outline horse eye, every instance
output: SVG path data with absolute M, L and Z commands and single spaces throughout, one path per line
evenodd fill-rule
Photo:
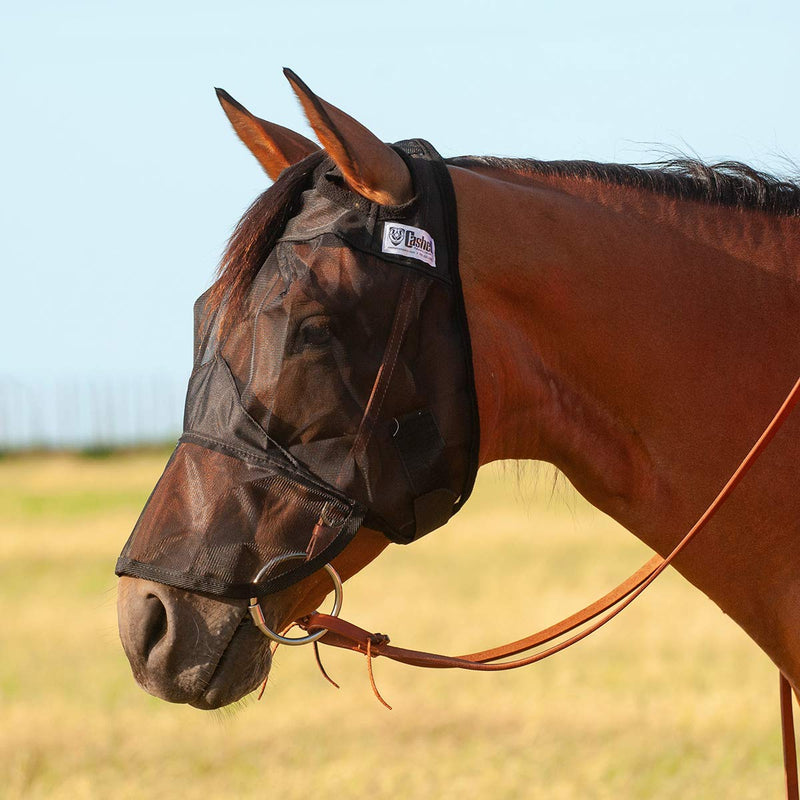
M 310 317 L 303 321 L 300 327 L 299 334 L 299 351 L 308 348 L 320 347 L 328 344 L 332 336 L 330 325 L 330 320 L 326 317 L 317 315 Z

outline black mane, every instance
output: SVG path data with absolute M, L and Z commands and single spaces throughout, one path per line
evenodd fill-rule
M 740 162 L 729 161 L 711 165 L 693 159 L 679 159 L 638 166 L 584 161 L 546 161 L 485 156 L 463 156 L 446 159 L 448 164 L 466 168 L 487 168 L 533 176 L 538 175 L 585 179 L 644 189 L 670 196 L 787 216 L 800 216 L 800 184 L 764 173 Z M 242 305 L 252 282 L 289 220 L 298 209 L 301 194 L 309 185 L 313 173 L 327 155 L 320 149 L 283 172 L 276 182 L 253 202 L 236 226 L 220 263 L 217 280 L 212 289 L 209 308 L 219 307 L 225 297 L 227 308 L 234 318 Z
M 800 184 L 773 176 L 736 161 L 727 161 L 711 165 L 692 159 L 678 159 L 637 166 L 586 161 L 542 161 L 531 159 L 503 158 L 487 156 L 464 156 L 447 159 L 447 163 L 464 168 L 487 168 L 514 172 L 520 174 L 586 179 L 643 189 L 674 197 L 788 216 L 800 215 Z

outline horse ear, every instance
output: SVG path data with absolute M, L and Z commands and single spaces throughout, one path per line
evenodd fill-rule
M 238 136 L 256 158 L 273 182 L 284 169 L 298 162 L 311 153 L 319 149 L 317 145 L 301 135 L 281 126 L 268 122 L 253 115 L 225 91 L 217 88 L 216 93 L 221 105 Z
M 369 200 L 384 205 L 399 205 L 411 199 L 413 195 L 411 176 L 405 163 L 399 155 L 353 118 L 315 95 L 297 75 L 287 68 L 284 73 L 301 103 L 307 118 L 323 146 L 341 171 L 346 181 L 351 188 Z

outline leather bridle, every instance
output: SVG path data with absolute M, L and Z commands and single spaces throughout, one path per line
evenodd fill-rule
M 409 665 L 428 668 L 453 668 L 484 671 L 503 671 L 533 664 L 562 651 L 585 638 L 608 622 L 641 595 L 690 543 L 719 509 L 767 446 L 800 398 L 799 378 L 778 411 L 745 458 L 707 509 L 683 538 L 666 557 L 655 556 L 636 572 L 609 593 L 588 606 L 553 625 L 519 640 L 489 650 L 458 656 L 452 656 L 391 646 L 388 636 L 367 631 L 336 616 L 315 612 L 298 620 L 296 624 L 310 634 L 320 634 L 319 643 L 360 652 L 366 656 L 371 679 L 373 657 L 381 656 Z M 792 712 L 792 690 L 787 678 L 780 673 L 780 699 L 787 800 L 799 800 L 796 751 Z M 526 653 L 549 644 L 545 649 L 508 661 L 502 660 Z M 564 636 L 568 638 L 552 643 Z M 380 701 L 385 703 L 375 689 Z

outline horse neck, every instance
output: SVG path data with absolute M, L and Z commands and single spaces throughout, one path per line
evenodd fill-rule
M 543 179 L 451 168 L 458 200 L 462 281 L 472 337 L 482 436 L 481 463 L 503 458 L 532 458 L 554 462 L 585 497 L 665 555 L 704 510 L 763 429 L 800 372 L 800 293 L 797 280 L 800 251 L 799 219 L 674 199 L 627 187 L 558 178 Z M 733 617 L 800 684 L 800 582 L 800 504 L 794 476 L 800 455 L 800 414 L 795 414 L 717 518 L 675 566 Z

